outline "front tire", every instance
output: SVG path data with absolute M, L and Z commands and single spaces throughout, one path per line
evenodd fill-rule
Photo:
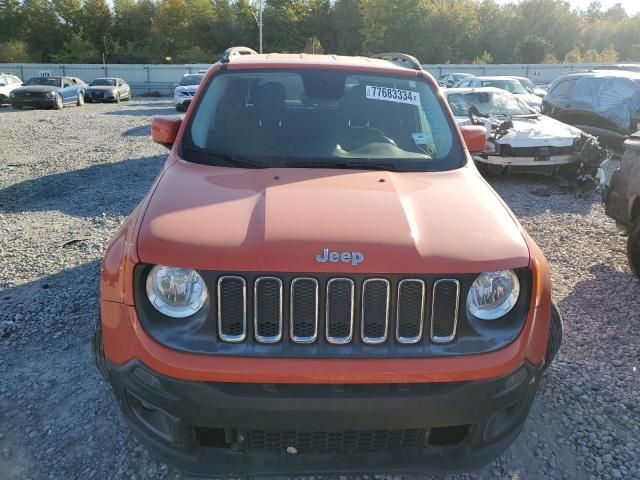
M 121 101 L 120 94 L 118 93 L 117 92 L 114 99 L 115 103 L 120 103 Z
M 630 267 L 634 275 L 640 280 L 640 218 L 638 216 L 629 231 L 627 241 L 627 256 Z
M 84 95 L 81 93 L 79 93 L 76 105 L 79 106 L 83 106 L 85 102 L 84 99 Z
M 54 109 L 57 110 L 62 110 L 64 105 L 62 96 L 58 94 L 59 95 L 56 95 L 54 103 Z

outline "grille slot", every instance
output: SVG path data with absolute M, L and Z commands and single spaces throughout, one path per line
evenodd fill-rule
M 318 338 L 318 317 L 319 295 L 318 281 L 313 278 L 300 277 L 292 280 L 291 285 L 290 307 L 291 337 L 292 341 L 296 343 L 313 343 Z
M 282 311 L 283 293 L 282 282 L 279 278 L 273 277 L 261 277 L 255 280 L 254 287 L 254 327 L 256 340 L 262 343 L 275 343 L 281 340 L 282 336 L 283 316 Z
M 362 289 L 362 305 L 361 328 L 361 334 L 363 342 L 370 344 L 379 344 L 386 341 L 388 333 L 390 290 L 389 282 L 385 279 L 369 279 L 364 281 Z
M 265 451 L 286 453 L 287 449 L 294 448 L 299 453 L 359 453 L 398 450 L 406 451 L 423 448 L 426 431 L 422 429 L 407 429 L 401 430 L 347 431 L 337 432 L 317 431 L 307 432 L 285 431 L 267 431 L 255 430 L 243 432 L 245 440 L 245 448 L 249 451 Z
M 235 276 L 223 276 L 218 279 L 217 289 L 218 311 L 218 324 L 219 336 L 223 341 L 235 343 L 243 341 L 246 337 L 246 282 L 243 277 Z
M 398 291 L 396 329 L 396 338 L 400 343 L 407 344 L 417 343 L 421 340 L 423 332 L 425 296 L 426 289 L 424 281 L 417 279 L 406 279 L 399 282 Z
M 327 284 L 326 317 L 326 335 L 328 343 L 337 344 L 345 344 L 351 342 L 353 335 L 354 307 L 354 283 L 351 279 L 345 278 L 332 278 Z
M 447 343 L 452 341 L 455 337 L 457 328 L 460 287 L 459 281 L 452 279 L 440 279 L 435 282 L 433 289 L 433 294 L 430 337 L 433 342 L 438 343 Z

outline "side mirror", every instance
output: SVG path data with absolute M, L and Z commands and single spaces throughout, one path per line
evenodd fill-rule
M 151 127 L 152 138 L 154 142 L 158 143 L 170 148 L 176 140 L 177 134 L 182 123 L 182 117 L 177 115 L 175 116 L 168 116 L 158 115 L 152 117 Z
M 460 129 L 467 148 L 470 153 L 480 153 L 484 151 L 486 142 L 487 132 L 484 126 L 461 126 Z

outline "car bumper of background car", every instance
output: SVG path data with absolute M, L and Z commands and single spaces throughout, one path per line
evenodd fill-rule
M 577 154 L 570 154 L 568 155 L 558 155 L 546 157 L 514 157 L 490 155 L 484 156 L 473 156 L 476 162 L 494 165 L 507 166 L 538 167 L 564 165 L 580 162 Z
M 124 365 L 105 364 L 116 397 L 129 424 L 149 449 L 173 467 L 190 474 L 224 476 L 288 473 L 310 474 L 333 473 L 456 471 L 476 469 L 488 463 L 501 454 L 519 434 L 537 391 L 540 369 L 526 362 L 506 376 L 487 380 L 417 384 L 349 385 L 309 385 L 184 381 L 159 374 L 137 359 Z
M 15 98 L 15 97 L 10 99 L 13 106 L 14 105 L 28 106 L 35 107 L 53 107 L 55 104 L 55 98 L 52 97 L 48 98 L 37 98 L 21 97 Z
M 190 104 L 192 100 L 192 97 L 176 97 L 178 96 L 174 97 L 174 102 L 176 106 L 177 107 L 181 107 L 186 109 Z

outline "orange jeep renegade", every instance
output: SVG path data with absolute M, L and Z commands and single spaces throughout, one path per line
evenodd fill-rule
M 106 251 L 101 276 L 100 320 L 93 340 L 97 365 L 109 381 L 130 427 L 153 453 L 174 468 L 196 475 L 233 476 L 281 473 L 423 472 L 475 469 L 491 461 L 509 446 L 521 431 L 542 376 L 561 343 L 561 317 L 552 302 L 549 271 L 544 256 L 501 199 L 477 172 L 469 152 L 484 149 L 485 133 L 483 127 L 458 127 L 434 80 L 412 56 L 386 53 L 373 58 L 282 54 L 261 55 L 237 46 L 210 68 L 185 117 L 153 117 L 153 140 L 172 147 L 167 162 L 147 196 L 128 218 Z

